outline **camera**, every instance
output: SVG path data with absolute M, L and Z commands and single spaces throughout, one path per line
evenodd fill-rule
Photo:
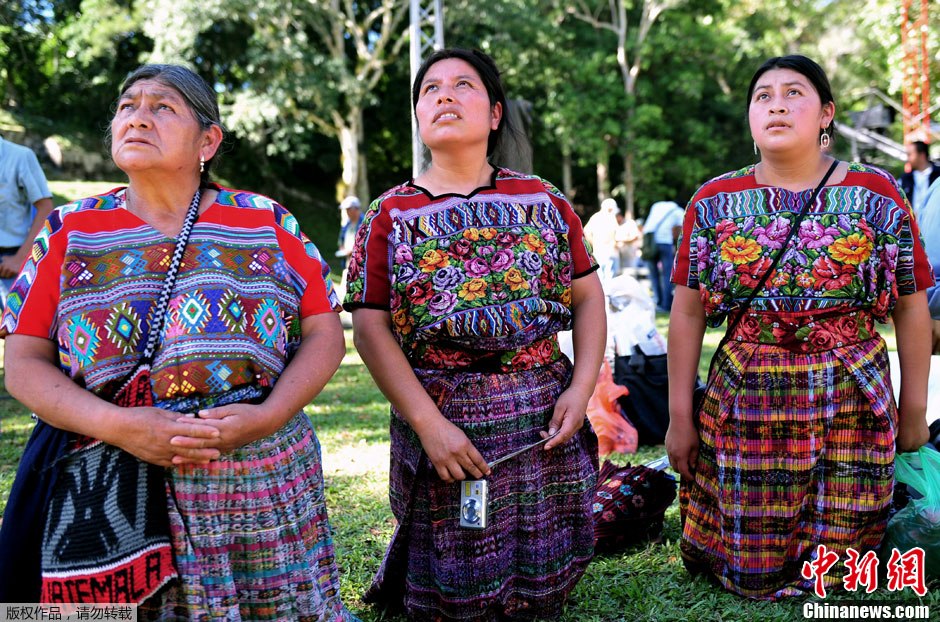
M 476 529 L 485 529 L 487 522 L 487 480 L 466 480 L 461 483 L 459 526 L 463 528 Z

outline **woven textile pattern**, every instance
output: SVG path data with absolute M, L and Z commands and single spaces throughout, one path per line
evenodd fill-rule
M 447 195 L 436 197 L 409 183 L 392 189 L 374 202 L 365 216 L 348 269 L 347 308 L 371 307 L 390 311 L 393 331 L 418 378 L 445 417 L 461 428 L 488 461 L 539 439 L 538 430 L 545 430 L 557 399 L 569 382 L 570 364 L 558 347 L 556 331 L 572 326 L 571 282 L 597 268 L 584 242 L 579 220 L 558 190 L 542 179 L 501 169 L 494 172 L 491 183 L 467 196 Z M 490 522 L 484 531 L 461 529 L 458 525 L 458 484 L 443 484 L 422 450 L 418 437 L 394 411 L 391 426 L 392 454 L 390 482 L 391 505 L 399 525 L 366 600 L 401 608 L 415 619 L 494 620 L 557 618 L 593 552 L 591 503 L 597 469 L 597 439 L 588 425 L 566 444 L 548 452 L 536 450 L 497 466 L 489 479 Z
M 495 467 L 489 481 L 489 525 L 483 532 L 458 527 L 459 487 L 428 474 L 433 470 L 414 431 L 394 412 L 391 425 L 392 448 L 390 491 L 391 507 L 400 525 L 366 601 L 396 604 L 403 597 L 406 611 L 422 619 L 472 620 L 477 621 L 552 619 L 560 615 L 567 595 L 582 575 L 593 554 L 593 528 L 592 505 L 597 469 L 597 440 L 588 423 L 572 440 L 550 453 L 537 449 Z M 512 375 L 420 371 L 418 376 L 447 419 L 461 427 L 488 462 L 537 439 L 544 429 L 558 395 L 567 385 L 571 365 L 564 358 L 556 363 Z M 406 544 L 409 549 L 406 556 L 397 548 Z
M 803 564 L 821 542 L 845 559 L 849 546 L 860 552 L 877 549 L 883 536 L 892 494 L 896 414 L 892 397 L 876 385 L 880 375 L 888 369 L 885 343 L 878 337 L 840 349 L 827 350 L 810 360 L 803 354 L 746 343 L 731 343 L 724 368 L 732 371 L 707 394 L 700 421 L 700 450 L 694 485 L 683 482 L 683 552 L 689 556 L 706 560 L 716 577 L 727 588 L 746 596 L 774 599 L 813 591 L 813 582 L 799 576 Z M 827 587 L 840 586 L 844 565 L 836 564 L 826 576 Z
M 494 174 L 494 185 L 465 197 L 450 195 L 434 199 L 415 186 L 397 186 L 375 201 L 367 212 L 348 269 L 347 307 L 370 306 L 390 310 L 396 335 L 406 355 L 416 365 L 427 368 L 474 367 L 486 358 L 488 366 L 509 372 L 556 360 L 560 355 L 555 332 L 571 327 L 571 280 L 596 269 L 596 264 L 587 252 L 577 215 L 553 186 L 538 178 L 501 170 Z
M 277 433 L 224 455 L 207 467 L 180 467 L 170 470 L 167 501 L 180 580 L 159 595 L 167 603 L 149 602 L 143 617 L 157 619 L 354 620 L 338 599 L 338 577 L 324 502 L 319 446 L 309 421 L 301 412 Z M 186 249 L 152 367 L 153 392 L 156 406 L 183 414 L 230 402 L 261 402 L 287 364 L 293 347 L 290 328 L 305 317 L 339 309 L 327 266 L 312 243 L 300 231 L 293 216 L 278 204 L 260 195 L 217 188 L 217 200 L 198 216 Z M 32 255 L 16 282 L 2 324 L 5 331 L 53 339 L 58 344 L 60 366 L 77 384 L 106 397 L 138 362 L 149 335 L 148 317 L 159 293 L 175 243 L 124 208 L 122 188 L 106 194 L 79 201 L 55 210 L 34 245 Z
M 746 596 L 772 600 L 812 592 L 813 585 L 799 574 L 821 543 L 845 558 L 848 547 L 862 554 L 879 546 L 886 524 L 893 486 L 894 437 L 897 419 L 884 341 L 875 331 L 875 321 L 886 321 L 898 298 L 929 286 L 934 281 L 910 209 L 890 175 L 868 166 L 850 164 L 844 180 L 824 188 L 804 219 L 778 265 L 716 360 L 698 423 L 701 444 L 694 481 L 683 480 L 680 493 L 683 522 L 682 553 L 687 560 L 710 571 L 727 589 Z M 702 187 L 689 205 L 673 276 L 674 283 L 699 289 L 709 325 L 720 326 L 734 306 L 747 298 L 782 245 L 796 213 L 811 191 L 797 192 L 756 184 L 753 166 L 715 179 Z M 841 585 L 841 563 L 826 575 L 827 586 Z
M 224 392 L 245 384 L 272 385 L 284 366 L 288 343 L 286 337 L 290 320 L 339 305 L 326 266 L 315 247 L 300 233 L 292 216 L 270 199 L 247 193 L 223 190 L 196 222 L 173 293 L 160 346 L 152 368 L 155 395 L 162 399 Z M 159 294 L 175 243 L 124 209 L 121 191 L 57 208 L 34 245 L 33 253 L 13 287 L 2 327 L 7 331 L 50 338 L 58 342 L 61 367 L 76 383 L 107 396 L 112 383 L 126 377 L 136 364 L 149 336 L 148 314 Z M 61 267 L 55 272 L 44 267 L 46 260 Z
M 174 536 L 175 559 L 182 581 L 170 593 L 161 610 L 161 619 L 171 618 L 176 607 L 182 605 L 189 620 L 293 620 L 305 622 L 354 620 L 340 600 L 338 578 L 324 496 L 319 444 L 307 417 L 301 412 L 275 435 L 244 446 L 206 467 L 196 466 L 177 469 L 173 477 L 175 503 L 169 504 L 171 530 Z M 232 575 L 232 568 L 239 570 L 239 576 Z

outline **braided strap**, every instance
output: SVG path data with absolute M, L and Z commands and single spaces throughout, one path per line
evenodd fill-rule
M 169 299 L 176 281 L 186 247 L 193 227 L 198 215 L 198 210 L 201 199 L 201 189 L 197 189 L 185 218 L 177 240 L 162 292 L 151 312 L 153 320 L 149 333 L 146 347 L 142 356 L 141 362 L 147 365 L 151 361 L 165 320 Z

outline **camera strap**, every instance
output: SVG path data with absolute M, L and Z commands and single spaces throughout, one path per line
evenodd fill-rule
M 555 434 L 523 447 L 522 448 L 502 456 L 488 463 L 488 467 L 492 469 L 495 466 L 518 456 L 530 450 L 542 445 L 557 435 L 557 431 Z

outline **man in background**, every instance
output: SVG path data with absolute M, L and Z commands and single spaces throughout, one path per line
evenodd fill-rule
M 925 203 L 928 188 L 940 175 L 940 166 L 934 165 L 929 158 L 928 145 L 922 141 L 916 141 L 906 145 L 907 156 L 911 171 L 903 174 L 899 182 L 918 217 L 923 209 Z
M 637 254 L 642 237 L 638 222 L 628 215 L 622 216 L 618 214 L 617 219 L 619 224 L 616 233 L 616 240 L 620 261 L 620 265 L 621 271 L 635 270 L 637 259 Z
M 341 228 L 339 234 L 336 256 L 341 258 L 341 267 L 345 269 L 348 257 L 354 249 L 356 234 L 363 221 L 363 216 L 359 199 L 355 196 L 346 196 L 338 206 L 342 212 L 341 223 Z
M 35 152 L 26 147 L 9 142 L 0 137 L 0 293 L 3 307 L 14 280 L 28 255 L 34 240 L 53 207 L 52 196 Z
M 648 261 L 650 280 L 659 311 L 668 312 L 671 308 L 673 297 L 673 286 L 671 279 L 676 243 L 680 234 L 685 211 L 675 201 L 658 201 L 652 205 L 648 216 L 644 224 L 644 235 L 652 232 L 657 250 L 657 258 Z
M 927 255 L 933 267 L 938 284 L 927 289 L 928 302 L 933 320 L 933 354 L 940 354 L 940 179 L 929 186 L 922 209 L 914 214 L 918 223 Z

